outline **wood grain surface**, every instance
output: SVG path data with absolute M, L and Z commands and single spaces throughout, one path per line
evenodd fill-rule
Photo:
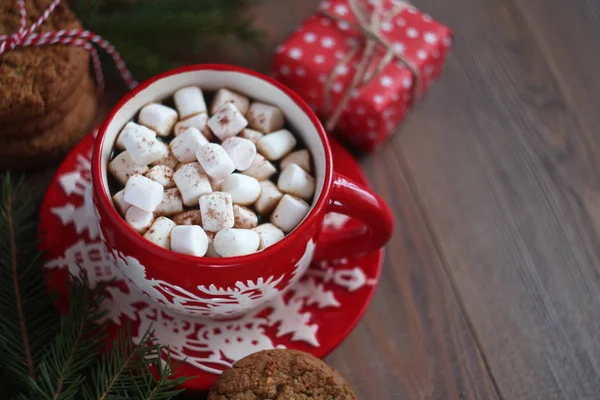
M 361 400 L 422 399 L 592 400 L 600 398 L 600 111 L 600 3 L 596 0 L 416 0 L 414 5 L 454 28 L 456 39 L 443 76 L 411 113 L 401 128 L 377 153 L 361 156 L 361 162 L 374 188 L 391 204 L 398 227 L 387 249 L 383 277 L 368 312 L 351 336 L 327 358 L 352 384 Z M 230 43 L 193 62 L 228 62 L 268 72 L 275 47 L 316 8 L 317 0 L 262 0 L 250 12 L 256 16 L 256 24 L 267 32 L 265 43 L 259 50 Z M 106 97 L 108 106 L 120 95 L 117 88 Z

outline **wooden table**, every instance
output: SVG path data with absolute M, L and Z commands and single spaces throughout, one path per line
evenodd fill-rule
M 374 188 L 391 204 L 398 226 L 387 250 L 383 276 L 373 302 L 359 326 L 327 360 L 349 379 L 361 400 L 404 399 L 562 399 L 600 399 L 600 131 L 600 3 L 596 0 L 415 0 L 415 5 L 455 29 L 456 40 L 444 74 L 423 100 L 416 105 L 398 133 L 375 154 L 365 156 L 360 160 Z M 267 31 L 267 44 L 259 51 L 233 47 L 198 62 L 229 62 L 268 72 L 275 46 L 315 10 L 317 0 L 264 0 L 256 7 L 257 25 Z

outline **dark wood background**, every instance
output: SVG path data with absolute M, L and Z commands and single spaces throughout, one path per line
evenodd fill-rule
M 387 251 L 382 280 L 366 316 L 345 342 L 326 359 L 350 381 L 361 400 L 400 399 L 555 399 L 600 399 L 600 22 L 600 1 L 592 0 L 415 0 L 416 6 L 454 29 L 456 38 L 444 75 L 413 110 L 397 134 L 375 154 L 360 158 L 374 188 L 390 203 L 398 225 Z M 229 62 L 268 72 L 275 46 L 316 9 L 317 0 L 263 0 L 252 10 L 258 26 L 267 32 L 266 45 L 259 50 L 232 45 L 197 62 Z M 109 105 L 115 94 L 106 98 Z

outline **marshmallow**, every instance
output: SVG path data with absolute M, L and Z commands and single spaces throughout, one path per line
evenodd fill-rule
M 282 192 L 294 195 L 308 201 L 311 199 L 315 192 L 315 179 L 304 170 L 296 164 L 291 164 L 282 171 L 278 179 L 278 187 Z
M 235 169 L 235 165 L 225 150 L 219 145 L 215 143 L 210 143 L 201 147 L 196 153 L 198 161 L 204 170 L 209 176 L 218 181 L 224 179 L 232 173 Z
M 202 226 L 202 219 L 200 210 L 190 210 L 181 213 L 175 216 L 172 220 L 178 225 L 197 225 Z
M 164 190 L 163 186 L 157 182 L 140 175 L 133 175 L 127 182 L 124 191 L 124 200 L 134 206 L 148 212 L 153 212 L 162 201 Z
M 236 135 L 249 124 L 248 122 L 239 110 L 231 103 L 227 103 L 221 107 L 219 111 L 210 118 L 207 123 L 212 132 L 221 140 L 223 140 Z
M 264 135 L 262 133 L 255 130 L 246 128 L 242 130 L 238 136 L 252 141 L 252 142 L 256 144 Z
M 247 170 L 251 165 L 256 155 L 256 145 L 250 140 L 238 137 L 232 137 L 223 141 L 221 145 L 235 165 L 235 169 L 239 171 Z
M 157 182 L 162 185 L 166 189 L 175 187 L 175 184 L 173 180 L 174 170 L 164 165 L 158 165 L 151 168 L 146 172 L 145 176 L 150 179 Z
M 274 225 L 270 223 L 265 223 L 251 229 L 259 235 L 260 241 L 259 250 L 262 250 L 270 246 L 284 238 L 285 236 L 284 232 Z
M 210 141 L 216 140 L 213 134 L 210 130 L 207 125 L 208 116 L 204 113 L 202 113 L 191 117 L 181 121 L 177 122 L 174 129 L 175 136 L 179 136 L 188 129 L 192 127 L 197 129 Z
M 172 188 L 164 191 L 163 198 L 161 202 L 154 211 L 155 216 L 172 216 L 183 212 L 183 204 L 180 192 L 178 188 Z
M 175 226 L 171 231 L 171 250 L 178 253 L 201 257 L 205 255 L 207 251 L 209 242 L 208 238 L 204 230 L 200 226 L 192 225 L 181 225 L 179 226 Z
M 173 98 L 180 119 L 184 119 L 200 113 L 206 113 L 207 110 L 202 91 L 199 87 L 194 86 L 190 86 L 178 90 L 174 93 Z
M 160 136 L 168 136 L 170 133 L 173 126 L 177 121 L 178 115 L 176 111 L 164 105 L 156 103 L 152 103 L 143 107 L 140 112 L 138 118 L 138 123 L 152 129 Z
M 297 141 L 293 134 L 285 129 L 283 129 L 264 136 L 257 144 L 257 148 L 264 157 L 269 160 L 278 160 L 291 151 L 296 145 Z
M 280 192 L 276 185 L 270 181 L 267 180 L 260 182 L 261 191 L 260 195 L 254 204 L 254 208 L 260 215 L 265 216 L 271 214 L 283 196 L 284 194 Z
M 137 124 L 134 122 L 128 122 L 122 130 L 119 135 L 115 143 L 115 147 L 120 150 L 126 150 L 125 145 L 123 139 L 125 132 L 132 131 L 145 132 L 150 134 L 155 137 L 156 136 L 156 132 L 141 125 Z
M 224 180 L 220 188 L 221 191 L 230 193 L 234 204 L 245 205 L 250 205 L 256 201 L 260 194 L 261 190 L 260 184 L 255 178 L 237 173 L 234 173 Z
M 202 196 L 199 201 L 200 209 L 202 216 L 202 225 L 205 230 L 213 232 L 217 232 L 225 228 L 231 228 L 234 224 L 233 205 L 230 193 L 218 192 L 214 192 Z
M 269 133 L 282 128 L 284 125 L 284 117 L 282 113 L 278 108 L 265 104 L 257 102 L 253 102 L 249 107 L 247 114 L 247 116 L 250 128 L 257 130 L 263 133 Z
M 157 141 L 158 145 L 164 149 L 162 154 L 166 154 L 166 156 L 150 164 L 152 166 L 163 165 L 175 170 L 179 162 L 173 155 L 170 150 L 169 146 L 165 143 L 161 141 Z
M 218 90 L 214 96 L 211 106 L 211 114 L 217 113 L 221 107 L 227 103 L 233 103 L 243 116 L 247 113 L 249 105 L 249 99 L 246 97 L 237 93 L 231 91 L 227 89 L 223 88 Z
M 200 196 L 212 192 L 212 190 L 208 177 L 198 162 L 191 163 L 182 165 L 175 173 L 173 177 L 176 185 L 180 192 L 185 206 L 197 206 Z
M 199 130 L 193 127 L 189 128 L 180 135 L 176 137 L 170 142 L 169 146 L 172 153 L 180 163 L 188 163 L 196 161 L 196 151 L 209 142 Z
M 274 165 L 265 159 L 262 155 L 257 153 L 250 167 L 241 173 L 250 176 L 260 181 L 268 179 L 277 172 L 277 170 Z
M 134 162 L 139 165 L 146 165 L 168 156 L 168 152 L 166 152 L 164 146 L 161 146 L 156 138 L 156 136 L 150 129 L 128 129 L 121 134 L 122 142 Z
M 113 203 L 115 207 L 119 212 L 121 215 L 125 215 L 126 211 L 131 207 L 131 204 L 130 204 L 124 200 L 124 190 L 121 190 L 112 196 Z
M 251 254 L 257 251 L 260 243 L 259 235 L 255 231 L 244 229 L 223 229 L 217 233 L 214 239 L 214 248 L 218 254 L 224 257 L 241 256 Z
M 151 212 L 147 212 L 132 205 L 125 214 L 125 221 L 137 232 L 142 234 L 152 225 L 154 218 L 153 214 Z
M 135 164 L 130 155 L 128 151 L 124 151 L 116 156 L 108 165 L 108 170 L 113 177 L 122 185 L 125 185 L 129 178 L 134 175 L 139 174 L 145 174 L 148 170 L 148 166 L 144 165 L 139 165 Z
M 217 258 L 221 257 L 216 251 L 214 247 L 214 238 L 217 234 L 215 232 L 211 232 L 205 231 L 206 234 L 208 239 L 208 247 L 207 251 L 205 255 L 207 257 L 217 257 Z
M 283 232 L 288 233 L 292 231 L 299 224 L 309 211 L 310 206 L 303 200 L 287 194 L 282 198 L 271 216 L 270 222 L 281 229 Z
M 312 173 L 312 167 L 310 153 L 306 148 L 301 150 L 295 151 L 291 153 L 286 156 L 281 160 L 280 165 L 281 170 L 283 170 L 291 164 L 296 164 L 302 168 L 302 169 L 308 173 Z
M 234 228 L 245 229 L 250 229 L 256 227 L 258 224 L 258 218 L 256 214 L 249 209 L 244 207 L 240 206 L 234 204 L 233 208 L 234 218 Z
M 171 239 L 170 241 L 171 233 L 172 229 L 176 226 L 173 221 L 165 217 L 158 217 L 154 222 L 150 228 L 150 229 L 145 232 L 144 238 L 153 243 L 165 249 L 170 249 Z

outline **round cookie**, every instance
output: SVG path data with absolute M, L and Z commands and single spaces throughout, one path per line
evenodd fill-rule
M 309 400 L 356 400 L 357 398 L 350 386 L 338 372 L 320 360 L 309 354 L 295 350 L 275 349 L 255 353 L 235 363 L 231 369 L 224 371 L 208 396 L 208 400 Z
M 45 115 L 66 98 L 77 87 L 84 73 L 89 75 L 89 53 L 81 47 L 64 45 L 19 47 L 0 56 L 0 123 L 12 122 Z M 65 29 L 81 29 L 81 25 L 74 15 L 67 7 L 66 1 L 62 1 L 48 18 L 36 31 L 40 33 Z M 20 17 L 16 0 L 0 0 L 0 33 L 14 33 L 18 30 Z M 50 4 L 51 0 L 27 0 L 27 26 L 31 25 Z
M 46 115 L 38 118 L 30 118 L 25 121 L 16 121 L 12 123 L 8 123 L 0 124 L 0 139 L 7 138 L 22 139 L 39 135 L 52 128 L 63 120 L 83 98 L 87 94 L 95 90 L 95 86 L 93 80 L 89 74 L 86 74 L 75 90 L 68 97 L 55 108 Z
M 36 168 L 44 165 L 63 155 L 88 132 L 95 117 L 97 106 L 96 94 L 93 90 L 84 94 L 81 100 L 69 114 L 57 125 L 37 136 L 20 140 L 16 139 L 0 139 L 0 169 L 25 170 Z

